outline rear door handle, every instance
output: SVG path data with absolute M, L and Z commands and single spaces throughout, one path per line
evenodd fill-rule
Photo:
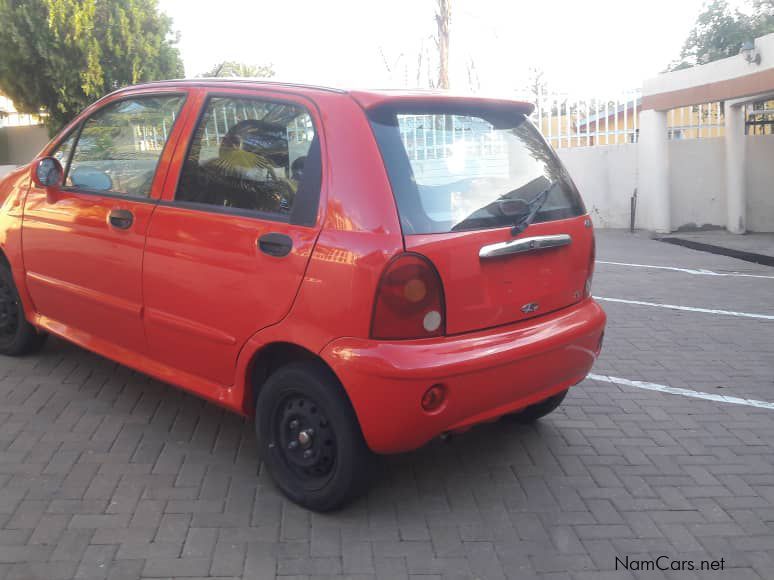
M 258 242 L 258 246 L 262 253 L 275 257 L 282 257 L 286 256 L 291 252 L 293 244 L 292 240 L 288 235 L 277 233 L 268 233 L 259 237 Z
M 109 214 L 109 221 L 110 225 L 118 229 L 129 229 L 133 222 L 134 217 L 131 211 L 123 209 L 112 209 Z

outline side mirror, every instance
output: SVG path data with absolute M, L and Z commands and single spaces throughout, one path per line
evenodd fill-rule
M 39 187 L 46 188 L 54 187 L 62 185 L 64 175 L 64 171 L 60 162 L 55 157 L 45 157 L 36 161 L 33 166 L 32 175 L 32 181 Z

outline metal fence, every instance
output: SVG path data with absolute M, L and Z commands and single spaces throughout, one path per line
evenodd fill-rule
M 638 142 L 641 108 L 641 92 L 633 90 L 610 96 L 588 97 L 575 97 L 568 94 L 556 93 L 533 95 L 519 95 L 515 98 L 536 104 L 531 119 L 554 148 L 583 147 L 630 144 Z M 712 102 L 673 109 L 667 112 L 667 136 L 668 140 L 707 139 L 725 137 L 724 106 L 722 102 Z M 412 159 L 428 159 L 446 156 L 449 143 L 441 142 L 432 129 L 439 120 L 415 125 L 408 121 L 401 129 Z M 774 100 L 746 104 L 746 132 L 750 135 L 774 134 Z M 446 134 L 447 139 L 456 140 L 456 131 Z M 492 145 L 488 142 L 481 145 Z
M 562 94 L 541 94 L 531 100 L 536 104 L 532 119 L 552 146 L 556 148 L 621 144 L 637 142 L 641 101 L 639 93 L 632 91 L 609 97 L 592 97 L 580 98 Z
M 725 135 L 724 124 L 723 104 L 719 102 L 701 104 L 670 110 L 667 117 L 668 137 L 673 140 L 688 139 L 700 139 L 720 137 Z
M 563 94 L 548 94 L 524 99 L 536 103 L 532 119 L 552 146 L 556 148 L 627 144 L 638 142 L 641 107 L 641 95 L 639 91 L 629 91 L 617 95 L 581 98 L 573 97 Z M 668 140 L 721 138 L 724 134 L 723 106 L 720 102 L 677 108 L 667 113 Z
M 769 135 L 774 134 L 774 100 L 770 100 L 749 104 L 745 106 L 746 134 L 751 135 Z
M 531 119 L 554 148 L 585 147 L 631 144 L 638 143 L 641 108 L 641 98 L 638 92 L 632 91 L 610 98 L 570 98 L 566 95 L 540 95 L 537 99 L 521 98 L 536 103 Z M 505 143 L 485 121 L 471 117 L 460 117 L 452 115 L 405 115 L 400 118 L 400 132 L 410 160 L 425 162 L 450 157 L 458 147 L 464 144 L 468 153 L 482 159 L 504 157 Z M 720 102 L 673 109 L 667 113 L 667 138 L 671 140 L 716 138 L 724 135 L 723 107 Z M 763 114 L 765 110 L 759 109 L 756 113 Z
M 12 102 L 8 97 L 0 94 L 0 127 L 40 125 L 44 123 L 45 117 L 40 114 L 30 114 L 17 112 Z

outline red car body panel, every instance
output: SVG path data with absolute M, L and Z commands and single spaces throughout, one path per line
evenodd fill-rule
M 155 205 L 144 201 L 138 202 L 94 195 L 84 196 L 68 191 L 49 192 L 33 185 L 28 192 L 25 207 L 23 237 L 26 284 L 37 311 L 62 324 L 88 333 L 140 354 L 147 354 L 143 320 L 142 269 L 145 238 Z M 115 209 L 125 209 L 134 213 L 134 224 L 130 230 L 117 230 L 108 226 L 108 213 Z
M 22 254 L 21 237 L 23 212 L 25 199 L 30 183 L 30 175 L 29 166 L 24 166 L 13 171 L 0 180 L 0 247 L 6 260 L 10 266 L 17 289 L 20 295 L 26 318 L 32 320 L 35 314 L 31 299 L 27 291 L 24 278 L 25 269 Z
M 187 143 L 181 143 L 174 153 L 161 198 L 163 202 L 155 210 L 151 227 L 147 232 L 143 270 L 143 284 L 145 329 L 150 353 L 163 364 L 188 371 L 195 375 L 222 385 L 234 386 L 236 361 L 242 347 L 255 332 L 278 322 L 288 313 L 300 286 L 320 228 L 309 227 L 246 216 L 211 212 L 172 205 L 180 171 L 187 153 Z M 269 256 L 259 251 L 258 238 L 267 233 L 286 234 L 294 241 L 290 255 L 281 258 Z M 217 95 L 254 96 L 300 103 L 313 110 L 313 105 L 308 100 L 274 91 L 223 89 Z M 204 101 L 205 91 L 199 89 L 192 92 L 191 106 L 198 109 Z M 198 115 L 195 110 L 187 119 L 184 130 L 188 136 L 194 131 Z M 316 125 L 320 126 L 319 118 L 313 113 Z M 321 134 L 321 147 L 325 150 L 324 138 Z
M 434 263 L 443 281 L 447 313 L 446 328 L 448 334 L 458 334 L 507 324 L 557 310 L 578 302 L 584 295 L 584 286 L 587 279 L 593 232 L 586 224 L 589 218 L 582 216 L 575 218 L 532 224 L 526 237 L 569 233 L 573 242 L 568 246 L 541 252 L 512 255 L 501 259 L 481 260 L 478 252 L 482 246 L 513 240 L 508 228 L 449 233 L 406 236 L 406 249 L 427 256 Z M 532 312 L 521 312 L 521 306 L 532 302 L 539 303 L 539 310 Z
M 390 103 L 400 102 L 402 104 L 411 105 L 432 104 L 441 101 L 452 106 L 461 105 L 485 105 L 504 106 L 530 114 L 535 106 L 531 103 L 507 99 L 487 98 L 482 98 L 469 95 L 456 95 L 440 90 L 393 90 L 350 91 L 349 93 L 364 109 L 370 109 Z
M 462 234 L 403 236 L 387 173 L 364 109 L 392 100 L 446 99 L 439 94 L 346 92 L 275 83 L 174 81 L 120 90 L 87 108 L 70 127 L 112 101 L 141 94 L 186 93 L 186 100 L 163 151 L 147 201 L 31 186 L 31 164 L 0 180 L 0 246 L 13 272 L 27 318 L 34 324 L 111 359 L 188 390 L 246 416 L 254 412 L 253 364 L 265 347 L 289 343 L 323 359 L 338 376 L 353 405 L 370 448 L 383 453 L 409 450 L 446 431 L 458 430 L 534 403 L 583 379 L 598 353 L 605 322 L 604 312 L 589 298 L 577 295 L 586 278 L 592 234 L 585 217 L 531 225 L 523 235 L 564 232 L 574 236 L 558 274 L 537 254 L 521 261 L 544 284 L 547 307 L 527 321 L 514 319 L 512 309 L 523 299 L 515 273 L 487 278 L 480 264 L 469 255 L 474 246 L 511 239 L 507 228 Z M 323 175 L 316 223 L 308 226 L 176 206 L 174 196 L 189 144 L 208 95 L 247 95 L 302 104 L 309 110 L 320 140 Z M 448 335 L 431 339 L 380 342 L 369 338 L 376 289 L 387 262 L 406 249 L 426 255 L 437 266 L 447 293 Z M 293 241 L 293 251 L 283 259 L 260 254 L 255 241 L 267 232 L 287 234 Z M 423 392 L 434 383 L 444 383 L 450 395 L 442 408 L 428 414 L 419 405 Z M 131 209 L 136 221 L 128 232 L 108 227 L 107 213 L 114 209 Z M 474 299 L 459 286 L 478 282 L 480 292 Z M 59 137 L 40 152 L 43 157 L 57 148 Z M 568 296 L 552 294 L 559 286 Z
M 538 402 L 579 382 L 587 375 L 599 352 L 605 319 L 604 311 L 591 299 L 586 299 L 574 306 L 543 317 L 494 329 L 457 336 L 413 341 L 379 341 L 351 338 L 338 339 L 326 347 L 323 356 L 346 385 L 367 441 L 373 450 L 383 453 L 408 451 L 422 445 L 440 433 L 460 430 Z M 432 385 L 443 385 L 447 394 L 443 407 L 431 412 L 424 411 L 421 405 L 422 396 Z

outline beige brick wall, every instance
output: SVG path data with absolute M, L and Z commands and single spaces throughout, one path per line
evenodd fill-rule
M 20 165 L 28 162 L 36 156 L 49 140 L 48 129 L 42 126 L 17 126 L 0 128 L 0 165 Z

